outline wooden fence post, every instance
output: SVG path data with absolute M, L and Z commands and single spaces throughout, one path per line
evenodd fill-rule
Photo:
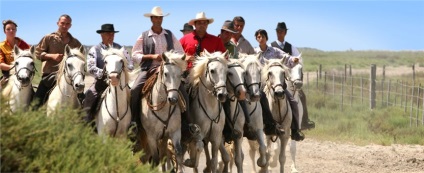
M 390 99 L 391 85 L 391 81 L 389 78 L 388 86 L 387 97 L 386 106 L 390 106 Z
M 319 66 L 319 79 L 321 79 L 322 65 L 321 63 Z
M 371 64 L 370 82 L 370 109 L 374 109 L 375 108 L 376 100 L 376 91 L 375 93 L 376 85 L 376 80 L 375 82 L 376 74 L 376 66 L 375 64 Z

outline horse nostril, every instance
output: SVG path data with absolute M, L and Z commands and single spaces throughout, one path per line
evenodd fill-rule
M 177 101 L 177 99 L 175 98 L 168 98 L 168 100 L 171 104 L 175 104 Z
M 278 97 L 282 97 L 284 94 L 284 92 L 278 91 L 280 92 L 275 92 L 275 95 Z

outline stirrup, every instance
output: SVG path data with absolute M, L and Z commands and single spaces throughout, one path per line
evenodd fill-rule
M 285 133 L 285 131 L 282 125 L 278 124 L 275 125 L 275 130 L 277 135 L 284 135 Z

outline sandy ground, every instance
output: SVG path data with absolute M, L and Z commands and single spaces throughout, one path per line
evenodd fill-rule
M 321 141 L 313 138 L 313 136 L 308 136 L 305 140 L 297 143 L 297 152 L 296 159 L 297 169 L 299 172 L 310 173 L 365 173 L 369 172 L 390 173 L 424 173 L 424 146 L 416 145 L 398 145 L 384 146 L 371 144 L 364 146 L 358 146 L 353 144 L 338 142 Z M 243 167 L 244 172 L 254 172 L 248 153 L 249 146 L 245 139 L 243 143 L 243 150 L 245 157 Z M 401 75 L 412 72 L 411 67 L 386 67 L 386 75 Z M 291 143 L 289 141 L 286 152 L 287 159 L 284 167 L 286 172 L 291 172 L 291 166 L 293 162 L 289 151 Z M 202 171 L 205 165 L 205 157 L 203 151 L 198 171 Z M 86 88 L 90 87 L 93 81 L 92 76 L 86 76 Z M 359 69 L 352 72 L 362 72 L 367 73 L 370 69 Z M 424 71 L 424 67 L 416 67 L 417 72 Z M 272 168 L 270 172 L 279 172 L 279 168 Z M 383 73 L 377 67 L 377 69 L 377 76 Z M 186 168 L 185 172 L 193 172 L 191 168 Z M 234 166 L 233 172 L 237 172 Z M 185 158 L 189 158 L 186 154 Z

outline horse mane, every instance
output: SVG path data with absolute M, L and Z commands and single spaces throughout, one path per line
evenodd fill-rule
M 63 75 L 67 58 L 71 57 L 72 56 L 78 57 L 81 60 L 85 62 L 86 62 L 85 56 L 80 52 L 79 48 L 72 48 L 71 50 L 70 48 L 70 52 L 69 56 L 67 52 L 66 53 L 66 50 L 64 56 L 61 61 L 58 65 L 59 67 L 56 78 L 57 80 L 56 84 L 57 86 L 60 82 L 61 76 Z
M 198 85 L 200 81 L 200 77 L 205 74 L 209 61 L 213 60 L 217 60 L 224 64 L 225 65 L 227 65 L 228 61 L 225 58 L 225 53 L 219 52 L 220 51 L 209 54 L 211 53 L 203 53 L 203 56 L 197 58 L 197 59 L 194 64 L 194 66 L 190 73 L 190 82 L 192 86 L 196 86 Z
M 258 57 L 259 54 L 254 54 L 250 55 L 242 53 L 240 55 L 239 53 L 239 58 L 241 58 L 240 60 L 244 66 L 246 70 L 246 71 L 250 68 L 254 68 L 251 70 L 257 71 L 261 71 L 263 67 L 263 66 L 259 60 Z M 256 64 L 256 66 L 253 65 Z
M 185 55 L 184 54 L 176 52 L 172 50 L 170 51 L 164 52 L 165 56 L 167 57 L 169 62 L 167 63 L 171 63 L 176 65 L 184 71 L 187 67 L 187 62 L 181 58 Z
M 288 67 L 282 63 L 281 64 L 281 59 L 269 59 L 267 64 L 265 64 L 261 73 L 261 82 L 264 84 L 266 84 L 266 80 L 268 79 L 268 73 L 269 69 L 271 66 L 272 65 L 278 65 L 282 66 L 286 74 L 288 74 Z

